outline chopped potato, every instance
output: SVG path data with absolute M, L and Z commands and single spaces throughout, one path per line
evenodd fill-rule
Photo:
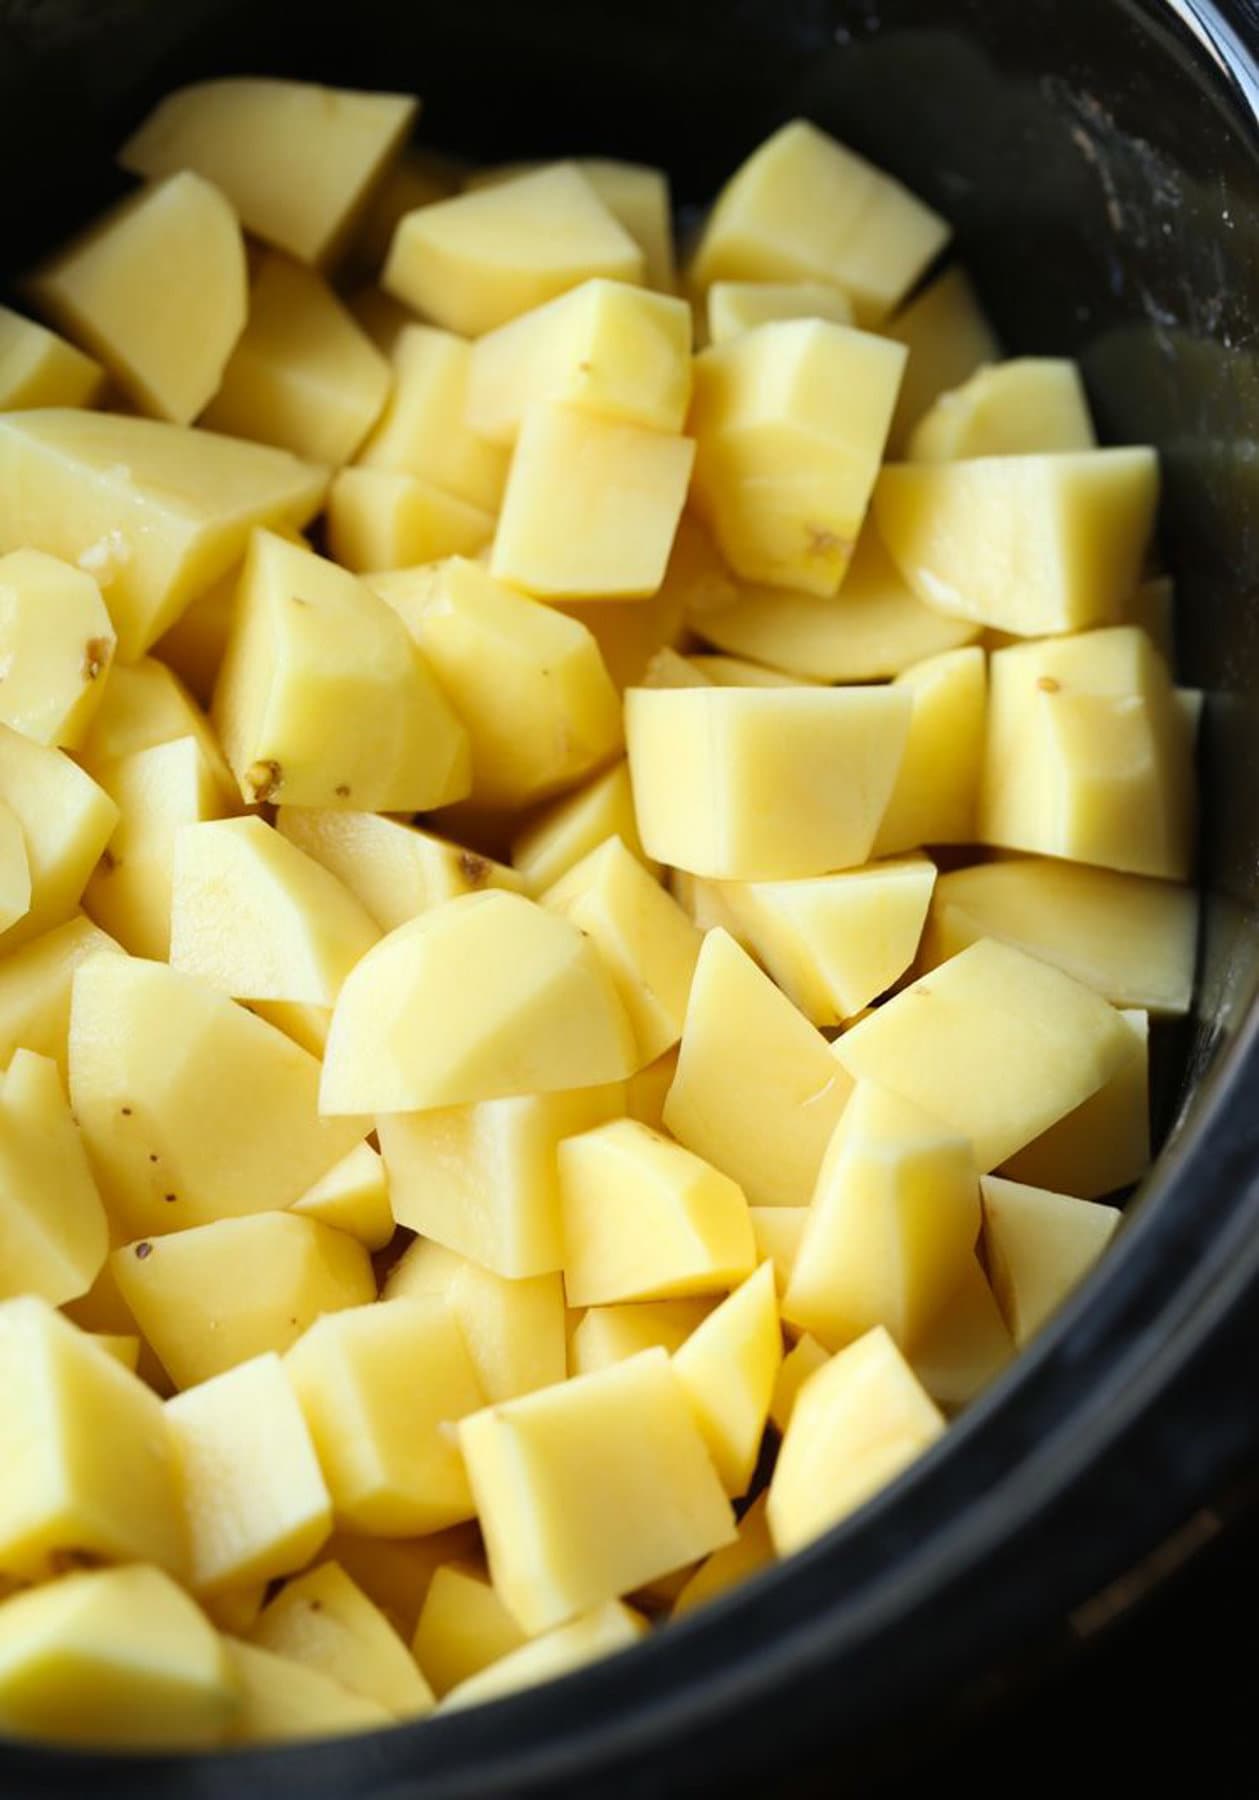
M 27 549 L 0 557 L 0 669 L 0 720 L 39 742 L 72 749 L 80 746 L 105 693 L 115 647 L 115 634 L 96 581 L 80 569 L 37 551 Z
M 978 369 L 962 386 L 941 394 L 914 430 L 907 448 L 908 461 L 938 462 L 977 457 L 1090 450 L 1097 445 L 1078 365 L 1065 359 L 1024 358 Z
M 489 543 L 494 533 L 493 515 L 417 475 L 389 468 L 357 466 L 341 470 L 334 479 L 329 494 L 327 525 L 329 547 L 335 559 L 350 571 L 364 573 L 426 563 L 448 556 L 472 556 Z
M 61 751 L 42 745 L 0 722 L 0 803 L 16 818 L 24 845 L 29 895 L 28 902 L 0 934 L 0 956 L 69 919 L 78 906 L 95 865 L 104 852 L 120 815 L 110 796 Z M 21 898 L 22 878 L 18 862 L 16 895 Z
M 360 466 L 393 470 L 422 479 L 470 506 L 489 514 L 498 511 L 507 474 L 507 450 L 490 443 L 474 428 L 472 386 L 476 349 L 456 334 L 409 322 L 402 327 L 390 350 L 393 386 L 382 416 L 356 459 Z
M 1120 1224 L 1119 1210 L 988 1175 L 983 1182 L 984 1249 L 994 1292 L 1016 1345 L 1023 1345 L 1046 1321 L 1084 1277 Z
M 886 334 L 906 346 L 909 356 L 889 436 L 891 452 L 902 455 L 910 431 L 943 392 L 957 388 L 985 364 L 996 362 L 1001 354 L 996 338 L 964 271 L 954 263 L 924 287 L 882 327 Z
M 435 1571 L 414 1635 L 413 1649 L 416 1660 L 439 1698 L 526 1645 L 528 1638 L 495 1591 L 483 1568 L 451 1562 Z
M 74 1118 L 69 1111 L 56 1066 L 50 1059 L 19 1048 L 0 1080 L 0 1301 L 32 1293 L 57 1306 L 87 1293 L 100 1271 L 108 1250 L 108 1222 Z
M 118 944 L 80 912 L 65 923 L 0 956 L 0 1065 L 7 1067 L 19 1047 L 56 1061 L 64 1083 L 67 1079 L 67 1052 L 72 983 L 77 964 L 100 952 L 119 951 Z
M 746 1494 L 753 1477 L 783 1352 L 772 1263 L 765 1263 L 694 1329 L 673 1355 L 673 1368 L 684 1388 L 727 1493 L 736 1497 Z
M 896 677 L 893 685 L 910 693 L 912 709 L 908 734 L 896 781 L 875 839 L 874 855 L 884 857 L 922 846 L 973 842 L 975 835 L 986 744 L 987 674 L 984 653 L 975 645 L 924 658 Z
M 326 1738 L 332 1734 L 376 1730 L 390 1723 L 390 1715 L 383 1706 L 359 1694 L 354 1694 L 317 1670 L 228 1636 L 222 1642 L 231 1670 L 238 1700 L 229 1741 L 238 1744 L 264 1744 Z
M 628 765 L 623 761 L 552 804 L 523 829 L 512 843 L 512 862 L 534 892 L 541 893 L 550 888 L 610 838 L 616 837 L 653 877 L 659 875 L 660 865 L 646 855 L 638 835 Z
M 395 1226 L 390 1204 L 387 1180 L 380 1152 L 365 1140 L 318 1180 L 289 1208 L 292 1212 L 350 1236 L 372 1252 L 383 1249 L 393 1237 Z
M 442 1704 L 446 1710 L 481 1704 L 576 1670 L 587 1663 L 633 1646 L 648 1629 L 642 1616 L 620 1601 L 608 1602 L 552 1630 L 544 1632 L 449 1691 Z
M 323 1562 L 306 1574 L 291 1579 L 265 1607 L 249 1635 L 253 1644 L 323 1673 L 343 1687 L 381 1705 L 392 1718 L 416 1718 L 432 1710 L 434 1695 L 411 1654 L 383 1614 L 335 1562 Z
M 0 305 L 0 412 L 50 407 L 90 408 L 98 399 L 105 380 L 104 369 L 93 359 L 42 325 Z
M 848 326 L 854 321 L 853 305 L 841 287 L 825 282 L 788 282 L 717 280 L 708 289 L 706 298 L 708 341 L 715 345 L 761 324 L 797 318 L 821 319 Z
M 651 1348 L 660 1347 L 673 1355 L 712 1311 L 716 1300 L 691 1298 L 592 1306 L 584 1310 L 572 1329 L 569 1346 L 569 1374 L 583 1375 L 604 1368 Z

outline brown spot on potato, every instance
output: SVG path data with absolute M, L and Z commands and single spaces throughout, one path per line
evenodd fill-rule
M 334 791 L 336 796 L 342 798 L 348 798 L 351 794 L 351 787 L 347 784 L 338 784 Z
M 1048 694 L 1059 693 L 1061 685 L 1057 679 L 1048 675 L 1043 675 L 1037 678 L 1036 685 L 1039 690 Z
M 82 678 L 87 683 L 97 680 L 108 665 L 111 649 L 111 642 L 108 638 L 98 637 L 87 640 L 85 645 L 82 666 Z
M 177 1200 L 177 1195 L 171 1191 L 163 1195 L 164 1203 L 175 1203 Z
M 807 544 L 807 553 L 811 556 L 826 558 L 832 557 L 839 553 L 846 553 L 851 549 L 851 545 L 837 534 L 826 528 L 815 526 L 806 526 Z
M 100 859 L 100 866 L 102 873 L 111 873 L 118 867 L 118 858 L 108 847 L 102 851 Z
M 152 1253 L 153 1247 L 151 1243 L 147 1241 L 142 1241 L 136 1245 L 134 1254 L 138 1260 L 146 1260 Z
M 459 867 L 461 875 L 471 887 L 482 886 L 486 881 L 490 873 L 491 865 L 489 860 L 472 851 L 462 850 L 459 855 Z
M 276 798 L 283 784 L 283 772 L 280 764 L 273 760 L 258 760 L 251 764 L 243 776 L 242 785 L 246 799 L 254 803 L 268 803 Z

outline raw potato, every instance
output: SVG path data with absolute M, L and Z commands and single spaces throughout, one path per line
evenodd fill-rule
M 369 585 L 400 615 L 466 727 L 471 741 L 472 797 L 479 806 L 516 809 L 559 792 L 616 755 L 624 743 L 620 704 L 591 632 L 581 624 L 504 586 L 476 564 L 457 556 L 426 569 L 406 570 L 372 578 Z
M 393 1236 L 395 1227 L 390 1205 L 387 1181 L 380 1152 L 365 1140 L 323 1176 L 288 1209 L 299 1216 L 343 1232 L 372 1252 L 383 1249 Z
M 452 1426 L 484 1405 L 484 1396 L 451 1305 L 440 1295 L 423 1295 L 348 1310 L 319 1319 L 289 1352 L 285 1363 L 315 1444 L 332 1499 L 338 1527 L 387 1538 L 432 1532 L 473 1517 L 476 1510 Z
M 184 1751 L 195 1746 L 211 1746 L 225 1739 L 237 1701 L 229 1663 L 217 1634 L 192 1601 L 160 1570 L 143 1565 L 71 1574 L 47 1586 L 9 1599 L 0 1608 L 0 1727 L 8 1734 L 73 1743 L 85 1747 Z
M 557 1153 L 560 1141 L 624 1115 L 627 1100 L 623 1080 L 602 1085 L 488 1101 L 421 1112 L 382 1114 L 376 1122 L 397 1222 L 475 1261 L 488 1271 L 516 1280 L 557 1272 L 564 1266 Z
M 681 597 L 670 574 L 684 537 L 693 528 L 685 512 L 679 521 L 672 554 L 663 584 L 654 596 L 622 601 L 606 600 L 557 604 L 555 610 L 586 627 L 592 634 L 614 684 L 619 692 L 640 682 L 653 654 L 664 645 L 676 646 L 686 635 Z
M 999 938 L 1061 968 L 1118 1007 L 1142 1008 L 1159 1017 L 1180 1017 L 1188 1010 L 1192 995 L 1199 901 L 1192 889 L 1044 858 L 1014 857 L 940 875 L 920 953 L 922 969 L 931 969 L 982 937 Z
M 999 360 L 1000 347 L 965 273 L 954 264 L 921 290 L 882 327 L 886 334 L 906 346 L 909 356 L 889 437 L 889 447 L 894 454 L 901 454 L 910 431 L 941 393 L 959 386 L 983 365 Z
M 455 555 L 474 555 L 489 543 L 494 533 L 494 516 L 420 477 L 402 471 L 376 467 L 355 467 L 342 470 L 334 479 L 329 496 L 327 527 L 329 547 L 336 561 L 354 572 L 369 572 L 416 565 Z
M 509 181 L 420 208 L 399 222 L 382 277 L 384 289 L 439 325 L 475 338 L 595 276 L 641 282 L 646 267 L 642 251 L 597 195 L 590 181 L 572 163 L 562 163 Z
M 69 1062 L 70 1095 L 107 1209 L 123 1241 L 286 1207 L 362 1139 L 366 1125 L 356 1119 L 321 1119 L 316 1108 L 320 1070 L 317 1059 L 205 983 L 152 962 L 112 954 L 90 957 L 75 970 L 71 1011 Z
M 115 942 L 81 913 L 59 926 L 0 957 L 0 1065 L 7 1066 L 19 1046 L 55 1060 L 64 1082 L 67 1078 L 67 1049 L 71 989 L 76 965 L 98 952 L 119 950 Z
M 768 281 L 824 281 L 840 287 L 852 300 L 859 324 L 876 323 L 890 313 L 948 240 L 946 223 L 895 181 L 806 121 L 797 119 L 781 127 L 744 162 L 717 197 L 689 270 L 691 286 L 704 289 L 717 279 Z
M 480 1557 L 479 1528 L 471 1521 L 434 1534 L 406 1539 L 370 1537 L 335 1531 L 324 1547 L 324 1556 L 339 1563 L 368 1597 L 385 1613 L 405 1641 L 412 1637 L 435 1571 L 450 1562 L 471 1561 Z
M 481 436 L 505 447 L 514 445 L 528 410 L 538 402 L 560 402 L 628 424 L 675 434 L 683 430 L 691 393 L 691 310 L 683 300 L 614 281 L 594 279 L 485 335 L 472 348 L 468 362 L 466 413 L 468 425 Z
M 276 1000 L 332 1007 L 349 970 L 379 941 L 380 933 L 363 906 L 330 872 L 258 817 L 184 825 L 175 836 L 171 909 L 170 966 L 204 978 L 236 999 Z
M 1084 388 L 1077 365 L 1069 360 L 1022 358 L 978 370 L 963 385 L 942 394 L 918 424 L 908 443 L 907 460 L 937 462 L 975 457 L 1081 451 L 1097 447 Z
M 739 1183 L 751 1205 L 804 1206 L 809 1202 L 827 1143 L 852 1089 L 850 1078 L 831 1055 L 825 1041 L 723 930 L 706 935 L 696 969 L 681 1043 L 677 1073 L 664 1108 L 665 1126 L 679 1141 Z
M 112 1259 L 115 1281 L 138 1326 L 178 1388 L 186 1389 L 267 1352 L 284 1353 L 317 1317 L 374 1300 L 376 1287 L 367 1251 L 356 1240 L 314 1220 L 285 1212 L 269 1212 L 171 1232 L 156 1240 L 143 1239 L 116 1251 Z
M 185 1509 L 191 1552 L 190 1586 L 210 1598 L 269 1581 L 303 1567 L 323 1544 L 331 1528 L 331 1504 L 307 1427 L 279 1359 L 273 1353 L 245 1362 L 167 1402 L 165 1415 Z
M 115 646 L 114 632 L 97 583 L 83 571 L 38 551 L 26 550 L 0 557 L 0 665 L 5 673 L 0 689 L 0 720 L 38 742 L 73 750 L 80 744 L 104 695 Z
M 767 1495 L 763 1493 L 744 1513 L 739 1522 L 737 1539 L 735 1543 L 713 1553 L 686 1582 L 675 1599 L 670 1617 L 676 1619 L 743 1582 L 776 1560 L 766 1516 Z
M 237 1693 L 237 1706 L 230 1741 L 241 1745 L 324 1739 L 331 1735 L 380 1729 L 390 1723 L 390 1714 L 379 1704 L 352 1693 L 318 1671 L 229 1636 L 222 1640 Z
M 517 1620 L 530 1635 L 548 1630 L 729 1543 L 736 1536 L 733 1515 L 677 1377 L 663 1350 L 650 1350 L 628 1361 L 476 1414 L 460 1424 L 459 1439 L 480 1516 L 494 1585 Z
M 705 687 L 671 691 L 631 690 L 626 700 L 626 733 L 639 832 L 647 853 L 676 867 L 719 879 L 754 880 L 819 875 L 867 861 L 894 785 L 910 727 L 912 698 L 895 688 L 724 689 Z
M 912 985 L 847 1031 L 836 1046 L 836 1056 L 854 1080 L 878 1082 L 970 1140 L 981 1174 L 998 1166 L 1110 1081 L 1131 1054 L 1131 1036 L 1121 1016 L 1096 995 L 1058 970 L 996 940 L 981 940 Z
M 221 191 L 186 169 L 125 199 L 38 271 L 30 283 L 31 295 L 61 329 L 91 352 L 144 413 L 182 425 L 190 425 L 214 394 L 245 323 L 248 305 L 245 248 L 237 218 Z
M 777 1554 L 785 1555 L 811 1541 L 869 1499 L 905 1469 L 942 1432 L 944 1421 L 886 1330 L 878 1326 L 841 1351 L 805 1382 L 796 1399 L 770 1485 L 767 1516 Z
M 906 1101 L 869 1082 L 859 1081 L 829 1144 L 783 1300 L 783 1316 L 831 1348 L 842 1347 L 875 1326 L 883 1326 L 902 1348 L 910 1352 L 962 1281 L 971 1261 L 980 1227 L 978 1174 L 968 1139 Z
M 206 428 L 283 447 L 313 462 L 338 467 L 349 461 L 381 413 L 391 386 L 390 366 L 317 272 L 275 254 L 265 256 L 254 273 L 249 293 L 248 319 L 201 421 Z
M 7 1473 L 0 1495 L 0 1578 L 40 1581 L 90 1560 L 154 1562 L 179 1578 L 186 1573 L 187 1554 L 176 1474 L 159 1399 L 141 1380 L 44 1301 L 30 1296 L 0 1302 L 0 1463 Z
M 254 535 L 240 585 L 235 622 L 215 693 L 214 719 L 246 802 L 278 801 L 291 805 L 406 810 L 445 804 L 469 792 L 468 738 L 429 670 L 394 614 L 365 585 L 330 561 L 269 532 Z
M 622 1118 L 561 1142 L 558 1152 L 566 1296 L 569 1307 L 700 1296 L 728 1291 L 752 1272 L 755 1250 L 746 1200 L 737 1184 L 698 1156 L 634 1120 Z
M 280 832 L 352 892 L 385 933 L 447 900 L 488 887 L 523 892 L 525 882 L 510 868 L 419 828 L 378 814 L 281 806 L 275 821 Z
M 469 419 L 475 348 L 457 335 L 424 325 L 405 323 L 390 350 L 393 387 L 381 419 L 359 454 L 358 465 L 402 472 L 423 479 L 469 505 L 491 513 L 498 509 L 507 475 L 508 453 L 479 435 Z
M 413 1639 L 413 1655 L 439 1698 L 528 1643 L 527 1637 L 494 1590 L 484 1569 L 471 1564 L 445 1564 L 435 1572 Z
M 697 442 L 693 502 L 734 572 L 745 579 L 823 596 L 834 595 L 847 569 L 875 484 L 905 360 L 904 349 L 882 338 L 822 320 L 798 319 L 761 326 L 700 354 L 695 361 L 695 393 L 689 427 Z
M 321 506 L 328 480 L 324 471 L 279 450 L 150 420 L 52 408 L 0 417 L 0 551 L 35 547 L 79 565 L 99 582 L 117 635 L 119 659 L 133 661 L 174 623 L 184 607 L 240 561 L 254 526 L 303 526 Z
M 67 920 L 75 912 L 92 871 L 107 844 L 118 819 L 118 809 L 110 797 L 60 750 L 41 745 L 0 723 L 0 802 L 16 817 L 24 841 L 30 888 L 29 905 L 0 935 L 0 954 L 10 954 L 14 949 Z
M 6 307 L 0 306 L 0 412 L 49 407 L 90 408 L 99 397 L 105 379 L 104 371 L 98 363 L 53 332 Z
M 1003 1165 L 1003 1173 L 1023 1183 L 1091 1200 L 1105 1197 L 1139 1180 L 1151 1161 L 1149 1075 L 1149 1019 L 1143 1011 L 1125 1011 L 1121 1014 L 1132 1036 L 1129 1054 L 1119 1069 L 1105 1085 Z
M 592 1662 L 633 1646 L 646 1634 L 647 1626 L 642 1616 L 620 1601 L 610 1601 L 562 1626 L 544 1633 L 451 1690 L 442 1703 L 445 1710 L 481 1704 L 564 1675 Z
M 512 863 L 532 890 L 538 894 L 550 888 L 608 839 L 616 837 L 653 878 L 660 875 L 660 865 L 646 855 L 638 835 L 628 765 L 623 761 L 552 804 L 521 831 L 512 843 Z
M 0 935 L 21 920 L 30 909 L 32 894 L 30 864 L 22 826 L 15 812 L 0 801 Z
M 572 1329 L 569 1346 L 570 1375 L 585 1375 L 625 1360 L 650 1348 L 661 1347 L 672 1356 L 714 1309 L 713 1299 L 675 1299 L 653 1302 L 624 1303 L 587 1308 Z
M 1115 1209 L 990 1176 L 983 1179 L 984 1247 L 994 1292 L 1016 1344 L 1021 1347 L 1046 1323 L 1104 1250 L 1123 1216 Z
M 977 1257 L 972 1259 L 959 1286 L 914 1347 L 911 1358 L 915 1374 L 935 1402 L 943 1408 L 958 1408 L 976 1397 L 1015 1356 L 1014 1344 L 983 1268 Z
M 432 202 L 450 197 L 464 185 L 465 168 L 461 161 L 410 142 L 404 146 L 373 188 L 338 273 L 342 281 L 352 276 L 375 277 L 381 269 L 398 223 L 406 214 Z
M 32 1293 L 58 1306 L 88 1292 L 100 1271 L 108 1250 L 108 1223 L 75 1122 L 66 1103 L 55 1063 L 30 1051 L 18 1049 L 0 1081 L 0 1301 Z
M 653 595 L 662 583 L 697 454 L 693 440 L 548 400 L 529 405 L 521 422 L 490 557 L 493 576 L 541 598 L 566 599 Z
M 772 1264 L 766 1262 L 704 1320 L 673 1355 L 673 1369 L 682 1384 L 727 1493 L 736 1497 L 746 1494 L 754 1472 L 782 1354 L 782 1343 Z
M 190 168 L 220 187 L 250 233 L 307 263 L 329 262 L 353 230 L 378 180 L 409 130 L 419 107 L 413 96 L 330 89 L 302 82 L 239 77 L 196 83 L 168 93 L 118 153 L 122 167 L 151 178 Z
M 758 325 L 796 318 L 816 318 L 843 325 L 853 324 L 853 305 L 840 287 L 822 282 L 770 282 L 718 280 L 709 287 L 706 298 L 708 341 L 715 346 Z
M 249 1636 L 256 1645 L 323 1673 L 343 1687 L 383 1706 L 392 1718 L 416 1718 L 433 1710 L 434 1695 L 408 1650 L 383 1614 L 335 1562 L 324 1562 L 311 1571 L 292 1580 L 266 1606 Z
M 809 1215 L 809 1205 L 783 1205 L 753 1206 L 749 1209 L 758 1259 L 769 1259 L 774 1267 L 776 1289 L 780 1297 L 787 1287 Z
M 976 645 L 925 658 L 895 678 L 893 686 L 910 693 L 912 708 L 908 737 L 895 784 L 875 840 L 874 855 L 888 856 L 928 844 L 937 845 L 974 842 L 986 744 L 987 674 L 985 653 Z
M 785 1434 L 799 1391 L 812 1374 L 829 1360 L 830 1352 L 810 1334 L 806 1332 L 801 1334 L 793 1347 L 782 1359 L 775 1382 L 770 1409 L 770 1417 L 781 1436 Z
M 884 469 L 874 490 L 874 513 L 882 539 L 919 599 L 943 612 L 1027 637 L 1084 630 L 1117 622 L 1136 583 L 1150 538 L 1159 494 L 1158 457 L 1152 448 L 1090 450 L 1050 455 L 990 456 L 952 463 L 894 465 Z
M 95 778 L 118 762 L 149 749 L 192 737 L 196 742 L 198 767 L 221 786 L 225 797 L 234 797 L 234 784 L 220 745 L 208 719 L 175 673 L 150 655 L 130 663 L 115 663 L 110 670 L 104 693 L 84 742 L 77 749 L 76 758 Z

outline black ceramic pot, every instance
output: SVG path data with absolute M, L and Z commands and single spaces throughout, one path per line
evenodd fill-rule
M 111 191 L 110 149 L 166 87 L 205 73 L 276 72 L 425 94 L 424 137 L 483 158 L 590 149 L 668 164 L 681 202 L 700 201 L 773 126 L 804 113 L 893 170 L 956 223 L 959 247 L 1009 348 L 1078 355 L 1106 437 L 1160 445 L 1167 482 L 1164 551 L 1177 579 L 1182 678 L 1205 689 L 1203 879 L 1208 894 L 1198 1014 L 1167 1100 L 1170 1140 L 1112 1255 L 1030 1352 L 913 1471 L 869 1509 L 788 1564 L 623 1657 L 493 1708 L 318 1747 L 189 1759 L 105 1760 L 0 1746 L 0 1791 L 9 1796 L 351 1800 L 480 1800 L 506 1795 L 693 1795 L 750 1781 L 779 1794 L 783 1763 L 823 1748 L 839 1792 L 904 1759 L 928 1720 L 947 1721 L 1040 1650 L 1067 1642 L 1067 1620 L 1102 1619 L 1143 1582 L 1113 1584 L 1232 1492 L 1259 1460 L 1259 1021 L 1253 1003 L 1259 955 L 1259 280 L 1259 9 L 1254 0 L 527 0 L 357 0 L 353 8 L 300 8 L 267 0 L 4 0 L 0 5 L 0 208 L 8 266 L 18 270 Z

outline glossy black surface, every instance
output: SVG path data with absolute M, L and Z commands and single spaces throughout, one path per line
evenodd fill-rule
M 814 1753 L 825 1754 L 839 1792 L 921 1755 L 937 1728 L 957 1729 L 1032 1668 L 1050 1665 L 1162 1573 L 1167 1557 L 1081 1615 L 1077 1609 L 1145 1559 L 1208 1500 L 1221 1509 L 1256 1466 L 1259 1425 L 1251 1375 L 1259 1348 L 1259 1043 L 1248 1013 L 1256 981 L 1259 878 L 1259 166 L 1254 120 L 1256 8 L 1153 0 L 632 0 L 463 0 L 442 6 L 362 0 L 328 20 L 265 0 L 29 0 L 0 6 L 0 132 L 10 176 L 0 193 L 6 250 L 16 268 L 113 188 L 107 148 L 163 88 L 197 73 L 271 70 L 424 92 L 427 141 L 485 157 L 586 148 L 668 162 L 682 202 L 701 201 L 741 155 L 783 118 L 803 112 L 892 168 L 947 213 L 1008 347 L 1078 353 L 1108 437 L 1158 442 L 1166 467 L 1165 554 L 1177 574 L 1184 678 L 1206 689 L 1204 870 L 1209 896 L 1202 999 L 1174 1136 L 1114 1255 L 1013 1373 L 876 1509 L 772 1575 L 629 1656 L 491 1710 L 323 1748 L 194 1761 L 96 1763 L 16 1749 L 0 1753 L 0 1793 L 114 1796 L 460 1796 L 727 1791 Z

